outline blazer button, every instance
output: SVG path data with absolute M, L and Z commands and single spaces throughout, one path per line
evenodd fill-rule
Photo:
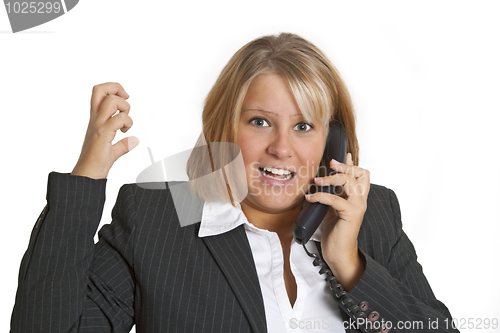
M 380 316 L 378 312 L 377 311 L 373 311 L 368 314 L 368 318 L 372 321 L 374 321 L 378 320 Z
M 358 304 L 358 305 L 362 311 L 364 311 L 368 310 L 369 306 L 369 303 L 367 301 L 363 301 Z

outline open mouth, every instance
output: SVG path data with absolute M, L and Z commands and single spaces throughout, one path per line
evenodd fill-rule
M 286 170 L 282 169 L 268 168 L 270 167 L 263 168 L 259 167 L 259 171 L 265 176 L 272 179 L 276 180 L 285 181 L 291 179 L 295 174 L 296 173 Z

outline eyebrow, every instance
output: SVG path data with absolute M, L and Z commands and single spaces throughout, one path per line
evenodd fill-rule
M 256 108 L 250 108 L 242 110 L 242 112 L 249 111 L 259 111 L 272 114 L 276 116 L 280 116 L 277 113 L 260 109 Z M 290 119 L 292 117 L 300 117 L 304 115 L 300 113 L 298 114 L 290 115 Z

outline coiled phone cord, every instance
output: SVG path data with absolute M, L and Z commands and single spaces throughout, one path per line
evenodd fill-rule
M 349 297 L 347 293 L 335 277 L 322 258 L 322 257 L 314 253 L 309 252 L 306 247 L 304 242 L 303 245 L 305 251 L 309 257 L 314 258 L 313 265 L 316 266 L 320 266 L 319 275 L 326 274 L 327 276 L 324 280 L 330 283 L 330 288 L 333 292 L 335 298 L 339 305 L 349 316 L 351 318 L 357 322 L 359 318 L 364 319 L 360 322 L 365 322 L 367 317 L 365 312 L 360 309 L 358 305 L 356 305 L 353 299 Z M 367 327 L 363 324 L 358 327 L 362 332 L 367 333 L 380 333 L 380 331 L 366 328 Z M 317 250 L 320 250 L 319 246 Z

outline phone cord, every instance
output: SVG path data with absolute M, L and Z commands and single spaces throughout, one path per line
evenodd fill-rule
M 362 318 L 359 322 L 362 324 L 357 328 L 365 333 L 380 333 L 380 331 L 366 328 L 365 324 L 367 316 L 365 312 L 360 309 L 358 305 L 356 305 L 353 299 L 349 297 L 347 293 L 335 277 L 324 261 L 322 257 L 317 254 L 309 252 L 306 247 L 304 242 L 303 247 L 305 251 L 309 257 L 314 258 L 313 265 L 316 266 L 320 266 L 319 275 L 326 274 L 327 276 L 324 280 L 330 283 L 330 290 L 332 290 L 335 298 L 342 310 L 349 315 L 349 317 L 358 323 L 358 318 Z

